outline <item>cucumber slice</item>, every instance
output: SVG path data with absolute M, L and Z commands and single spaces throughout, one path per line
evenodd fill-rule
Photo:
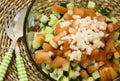
M 48 42 L 54 38 L 54 35 L 52 34 L 46 34 L 45 41 Z
M 40 23 L 40 28 L 44 28 L 46 26 L 42 23 Z
M 44 65 L 46 64 L 42 65 L 41 64 L 42 70 L 43 72 L 47 74 L 51 73 L 52 71 L 52 69 L 49 64 Z
M 97 17 L 98 16 L 102 16 L 102 14 L 98 12 L 96 12 Z
M 58 81 L 63 75 L 63 70 L 59 69 L 54 69 L 53 73 L 50 73 L 50 77 L 51 77 L 56 80 Z
M 115 45 L 115 46 L 120 47 L 120 40 L 116 40 Z
M 55 11 L 52 11 L 52 15 L 53 14 L 59 19 L 61 17 L 59 13 Z
M 74 4 L 72 3 L 71 3 L 67 4 L 68 11 L 69 10 L 73 10 L 74 6 Z
M 53 28 L 49 27 L 46 27 L 44 31 L 46 34 L 50 34 L 53 33 Z
M 100 78 L 100 75 L 98 71 L 97 70 L 92 73 L 92 77 L 96 80 L 96 79 Z
M 63 75 L 59 80 L 60 81 L 69 81 L 69 78 Z
M 54 26 L 58 21 L 58 19 L 51 19 L 48 23 L 49 26 Z
M 114 17 L 112 17 L 111 20 L 113 23 L 114 24 L 118 23 L 118 20 Z
M 114 41 L 118 40 L 120 33 L 119 32 L 115 32 L 114 36 L 113 34 L 113 39 Z
M 75 79 L 80 75 L 79 71 L 75 71 L 70 68 L 69 75 L 70 80 L 71 79 Z
M 95 2 L 91 1 L 89 1 L 88 4 L 88 8 L 90 8 L 94 9 L 95 7 Z
M 49 21 L 49 19 L 46 15 L 42 15 L 40 21 L 45 24 Z
M 120 59 L 118 58 L 113 58 L 113 62 L 119 65 L 120 65 Z
M 95 81 L 93 77 L 89 77 L 86 81 Z
M 96 81 L 92 78 L 94 77 L 89 77 L 87 80 L 83 79 L 81 80 L 84 81 Z

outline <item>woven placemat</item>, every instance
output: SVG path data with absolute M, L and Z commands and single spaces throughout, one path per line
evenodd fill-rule
M 13 7 L 13 3 L 17 4 L 16 5 L 16 12 L 20 11 L 20 10 L 29 6 L 32 1 L 30 0 L 15 0 L 17 1 L 13 0 L 2 0 L 2 1 L 0 0 L 0 60 L 1 62 L 3 55 L 4 57 L 4 53 L 8 50 L 8 48 L 10 45 L 11 41 L 7 36 L 4 30 L 4 27 L 3 14 L 4 16 L 3 11 L 4 13 L 3 8 L 6 7 L 6 9 L 11 9 Z M 45 81 L 43 80 L 44 78 L 36 69 L 29 59 L 26 53 L 25 48 L 23 42 L 24 41 L 19 41 L 20 51 L 21 51 L 21 55 L 23 58 L 27 73 L 29 80 L 30 81 Z M 7 81 L 18 81 L 18 77 L 17 72 L 15 60 L 15 54 L 12 59 L 8 70 L 6 74 L 6 76 L 4 80 Z M 13 15 L 17 14 L 15 13 L 13 14 L 11 15 Z M 11 11 L 12 13 L 12 10 Z
M 7 50 L 10 45 L 11 41 L 7 36 L 4 30 L 3 14 L 3 8 L 6 7 L 10 9 L 13 5 L 12 5 L 15 1 L 16 5 L 17 12 L 22 9 L 29 6 L 32 0 L 15 0 L 17 1 L 11 0 L 0 0 L 0 60 L 1 62 L 3 55 L 4 57 L 4 54 Z M 46 81 L 48 80 L 44 78 L 46 77 L 42 77 L 44 76 L 40 74 L 40 73 L 32 63 L 27 55 L 27 53 L 26 53 L 23 41 L 21 41 L 23 40 L 19 41 L 19 44 L 21 52 L 21 56 L 23 57 L 25 66 L 26 68 L 27 73 L 29 80 L 30 81 Z M 112 13 L 119 21 L 120 19 L 120 0 L 92 0 L 95 1 L 98 5 L 102 5 L 101 4 L 103 5 L 99 7 L 101 8 L 103 7 L 105 8 L 113 12 Z M 5 80 L 6 81 L 18 81 L 18 79 L 16 67 L 15 60 L 15 56 L 13 56 L 12 60 L 6 75 Z M 48 0 L 53 3 L 55 3 L 57 1 L 62 2 L 66 1 L 79 2 L 81 1 L 86 4 L 87 1 L 88 3 L 88 0 Z M 44 0 L 37 0 L 38 2 L 42 4 L 42 3 Z M 49 3 L 44 3 L 47 4 Z M 14 15 L 17 13 L 13 14 Z M 47 0 L 46 0 L 44 1 L 47 1 Z

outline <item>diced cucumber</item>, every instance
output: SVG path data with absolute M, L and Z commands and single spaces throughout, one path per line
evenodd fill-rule
M 71 64 L 73 68 L 73 70 L 78 71 L 81 69 L 79 65 L 76 63 L 72 62 Z
M 69 10 L 73 10 L 74 6 L 74 4 L 72 3 L 71 3 L 67 4 L 68 11 Z
M 108 22 L 112 22 L 111 19 L 111 18 L 106 17 L 106 21 Z
M 52 34 L 46 34 L 45 41 L 48 42 L 54 38 L 54 35 Z
M 81 80 L 84 81 L 95 81 L 93 77 L 89 77 L 87 80 L 83 79 Z
M 57 19 L 57 17 L 53 14 L 51 14 L 50 17 L 50 19 Z
M 63 75 L 59 80 L 60 81 L 69 81 L 69 78 Z
M 46 26 L 42 23 L 40 23 L 40 28 L 44 28 Z
M 114 24 L 115 24 L 119 21 L 114 17 L 112 17 L 111 20 L 113 23 Z
M 46 15 L 42 15 L 40 21 L 45 24 L 49 21 L 49 19 Z
M 53 28 L 49 27 L 46 27 L 44 31 L 46 34 L 50 34 L 53 33 Z
M 70 80 L 71 79 L 75 79 L 76 78 L 80 75 L 79 71 L 75 71 L 70 68 L 69 75 Z
M 115 45 L 115 46 L 120 47 L 120 40 L 116 40 Z
M 42 65 L 41 64 L 42 70 L 42 71 L 46 73 L 47 74 L 51 73 L 52 70 L 49 64 L 44 65 L 46 64 Z
M 95 2 L 91 1 L 89 1 L 88 4 L 88 8 L 90 8 L 94 9 L 95 7 Z
M 49 26 L 54 26 L 58 21 L 58 19 L 51 19 L 48 23 Z
M 59 19 L 61 17 L 59 13 L 55 11 L 52 11 L 52 15 L 53 14 Z
M 113 39 L 114 41 L 118 40 L 120 33 L 119 32 L 115 32 L 114 36 L 113 34 Z
M 89 77 L 86 81 L 95 81 L 93 77 Z
M 96 12 L 97 17 L 98 16 L 102 16 L 102 14 L 98 12 Z
M 120 63 L 120 59 L 118 58 L 113 58 L 113 62 L 119 65 Z
M 49 74 L 49 72 L 46 68 L 42 68 L 42 70 L 45 74 Z
M 59 69 L 54 69 L 53 73 L 50 73 L 50 77 L 51 77 L 56 80 L 58 81 L 63 75 L 63 70 Z
M 96 79 L 100 78 L 100 75 L 98 71 L 97 70 L 92 73 L 92 77 L 96 80 Z

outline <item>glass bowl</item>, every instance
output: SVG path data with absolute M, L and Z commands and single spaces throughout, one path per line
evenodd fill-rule
M 38 70 L 38 72 L 39 70 L 41 75 L 42 73 L 41 77 L 43 80 L 44 81 L 49 80 L 53 81 L 55 80 L 49 77 L 51 76 L 49 76 L 42 71 L 40 65 L 38 65 L 34 62 L 33 57 L 32 57 L 35 52 L 35 50 L 33 50 L 32 45 L 31 46 L 34 37 L 33 37 L 35 32 L 39 31 L 41 30 L 40 25 L 40 20 L 41 16 L 43 13 L 47 15 L 48 16 L 49 16 L 51 7 L 55 2 L 56 4 L 56 2 L 61 4 L 63 5 L 71 2 L 75 4 L 75 5 L 79 5 L 81 3 L 87 5 L 87 4 L 89 0 L 32 0 L 32 2 L 28 9 L 25 19 L 24 26 L 24 41 L 27 52 L 28 55 L 30 59 L 36 67 Z M 120 20 L 120 16 L 119 9 L 120 9 L 119 4 L 119 0 L 90 0 L 95 2 L 97 6 L 95 7 L 96 11 L 98 9 L 102 9 L 102 8 L 107 10 L 111 12 L 112 12 L 113 16 L 117 18 L 119 20 Z

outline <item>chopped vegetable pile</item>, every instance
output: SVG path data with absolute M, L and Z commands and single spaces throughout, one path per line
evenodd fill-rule
M 95 3 L 89 0 L 87 8 L 86 7 L 82 7 L 81 4 L 77 7 L 72 3 L 66 4 L 66 7 L 60 6 L 62 5 L 54 4 L 51 8 L 52 12 L 49 17 L 43 14 L 40 19 L 41 23 L 40 22 L 41 31 L 39 32 L 35 32 L 34 37 L 33 44 L 32 42 L 33 49 L 37 50 L 33 56 L 34 60 L 38 65 L 41 64 L 42 70 L 47 74 L 54 79 L 58 81 L 111 81 L 115 79 L 119 76 L 120 76 L 120 32 L 118 22 L 116 18 L 112 17 L 111 13 L 105 10 L 106 9 L 101 9 L 97 11 L 94 10 L 95 6 Z

